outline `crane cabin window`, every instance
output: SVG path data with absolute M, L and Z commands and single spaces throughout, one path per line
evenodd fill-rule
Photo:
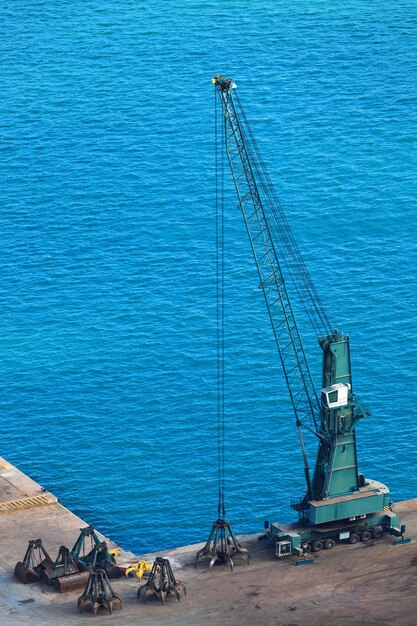
M 347 384 L 339 383 L 322 389 L 321 393 L 322 403 L 324 407 L 331 408 L 335 408 L 347 405 L 348 403 L 348 393 L 351 385 Z
M 338 391 L 333 391 L 327 394 L 327 399 L 329 404 L 336 403 L 338 402 Z

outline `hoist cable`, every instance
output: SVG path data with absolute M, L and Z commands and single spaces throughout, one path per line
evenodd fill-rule
M 315 288 L 295 240 L 291 229 L 279 201 L 262 158 L 243 111 L 241 110 L 241 116 L 245 120 L 247 133 L 249 134 L 251 141 L 245 138 L 248 151 L 251 155 L 252 165 L 257 177 L 258 184 L 263 193 L 264 199 L 264 208 L 269 219 L 270 226 L 277 235 L 282 248 L 281 253 L 284 253 L 284 261 L 290 273 L 300 300 L 316 333 L 321 334 L 329 329 L 330 325 L 324 306 Z
M 287 220 L 274 189 L 255 141 L 252 136 L 252 145 L 259 159 L 254 158 L 253 151 L 250 150 L 254 162 L 254 166 L 264 198 L 264 205 L 272 230 L 277 234 L 285 255 L 284 261 L 288 268 L 299 298 L 314 329 L 317 334 L 322 334 L 331 330 L 329 320 L 324 306 L 316 290 Z
M 215 183 L 216 219 L 216 309 L 217 327 L 216 331 L 217 357 L 217 433 L 218 455 L 218 517 L 225 518 L 225 410 L 224 406 L 225 386 L 225 365 L 224 361 L 225 345 L 225 329 L 224 278 L 225 274 L 224 267 L 224 156 L 223 116 L 221 116 L 221 130 L 219 130 L 216 90 L 214 91 L 215 101 Z M 219 148 L 218 135 L 219 131 L 221 136 L 221 160 L 219 164 Z M 219 176 L 219 165 L 221 172 Z
M 314 330 L 317 335 L 331 333 L 331 325 L 324 305 L 315 287 L 295 239 L 272 183 L 238 96 L 236 92 L 234 97 L 239 108 L 239 114 L 243 122 L 242 130 L 246 148 L 251 158 L 251 162 L 258 187 L 262 191 L 264 208 L 269 219 L 269 225 L 278 238 L 277 245 L 280 244 L 281 251 L 285 263 L 295 287 L 300 301 Z

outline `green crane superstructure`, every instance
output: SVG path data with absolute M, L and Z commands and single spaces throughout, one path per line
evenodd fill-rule
M 259 276 L 291 401 L 301 446 L 307 488 L 305 496 L 291 506 L 299 512 L 300 522 L 309 528 L 345 520 L 346 524 L 363 519 L 367 534 L 375 526 L 379 536 L 380 528 L 400 535 L 397 516 L 388 510 L 390 505 L 389 489 L 384 485 L 367 479 L 358 472 L 355 429 L 357 421 L 368 414 L 353 394 L 350 357 L 349 338 L 337 330 L 332 330 L 322 304 L 315 290 L 284 216 L 242 110 L 234 93 L 236 86 L 231 79 L 217 75 L 212 80 L 221 102 L 225 147 L 238 198 Z M 308 316 L 317 319 L 322 333 L 318 338 L 323 354 L 321 396 L 317 395 L 288 292 L 277 245 L 283 255 L 290 249 L 295 259 L 296 281 L 303 296 L 308 302 L 306 310 Z M 304 443 L 303 434 L 307 429 L 318 437 L 318 449 L 314 471 L 311 476 Z M 271 525 L 269 536 L 281 538 L 282 530 Z M 277 230 L 282 239 L 277 243 L 273 235 Z M 278 212 L 270 209 L 278 206 Z

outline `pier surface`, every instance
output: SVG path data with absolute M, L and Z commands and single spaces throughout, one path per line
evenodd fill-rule
M 88 611 L 80 615 L 75 603 L 82 590 L 61 594 L 45 584 L 37 583 L 24 585 L 14 578 L 14 566 L 23 556 L 30 539 L 42 538 L 49 553 L 54 559 L 60 545 L 72 546 L 81 528 L 88 524 L 61 505 L 56 498 L 0 457 L 0 626 L 82 626 L 94 623 L 107 623 L 112 626 L 167 626 L 173 624 L 188 626 L 252 625 L 259 626 L 277 625 L 296 626 L 414 625 L 416 621 L 417 567 L 417 499 L 399 503 L 394 506 L 413 541 L 408 544 L 394 546 L 390 536 L 368 544 L 340 544 L 330 551 L 322 551 L 316 555 L 313 564 L 296 567 L 293 559 L 277 560 L 269 549 L 253 535 L 239 537 L 240 543 L 250 551 L 252 558 L 249 567 L 237 558 L 233 573 L 225 566 L 215 566 L 211 574 L 204 560 L 194 569 L 194 554 L 203 544 L 162 551 L 157 554 L 169 558 L 176 577 L 186 585 L 188 595 L 179 602 L 170 597 L 164 606 L 155 599 L 149 599 L 146 604 L 139 603 L 136 596 L 139 581 L 132 578 L 111 581 L 114 589 L 123 599 L 123 610 L 114 610 L 112 617 L 104 612 L 94 617 Z M 131 553 L 122 552 L 120 559 L 125 562 L 136 560 Z M 158 555 L 143 555 L 151 561 Z M 112 548 L 116 545 L 106 539 Z

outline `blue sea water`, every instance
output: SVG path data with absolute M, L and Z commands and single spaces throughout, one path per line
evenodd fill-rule
M 355 390 L 372 409 L 373 416 L 358 426 L 358 454 L 361 471 L 388 484 L 395 499 L 416 497 L 416 374 L 417 8 L 415 2 L 294 0 L 162 1 L 68 0 L 3 2 L 0 29 L 1 74 L 0 319 L 1 339 L 0 454 L 33 477 L 82 518 L 136 553 L 204 540 L 217 513 L 216 346 L 213 91 L 210 78 L 219 72 L 234 78 L 247 115 L 312 277 L 334 324 L 351 336 Z M 265 519 L 291 520 L 290 500 L 299 496 L 305 484 L 294 422 L 247 239 L 230 180 L 226 176 L 226 513 L 237 532 L 257 532 Z M 300 320 L 315 377 L 319 377 L 321 356 L 311 332 Z

